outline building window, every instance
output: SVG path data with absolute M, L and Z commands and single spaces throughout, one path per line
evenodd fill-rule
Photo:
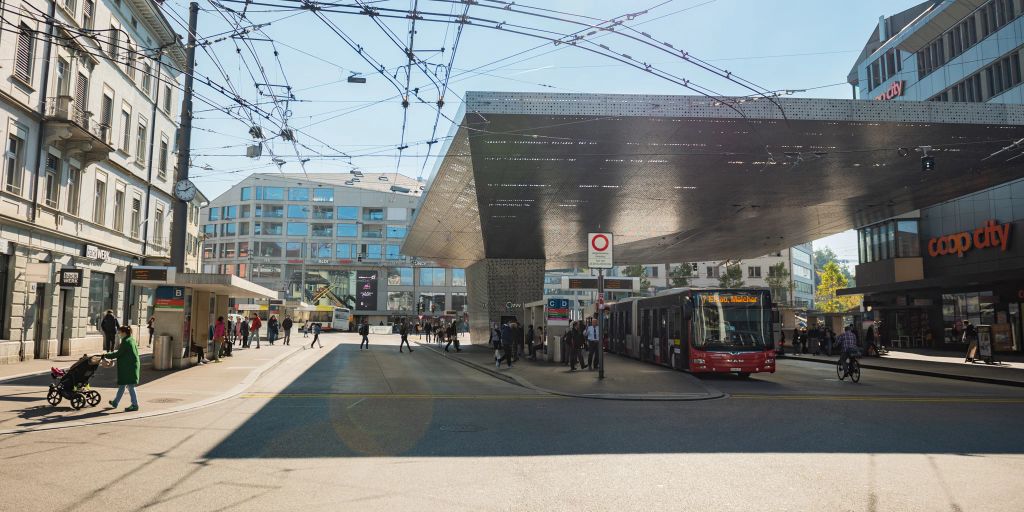
M 308 224 L 301 222 L 287 222 L 287 236 L 308 236 Z
M 441 268 L 419 268 L 419 286 L 445 286 L 445 269 Z
M 317 237 L 332 237 L 332 224 L 324 224 L 314 223 L 311 227 L 312 236 Z
M 148 131 L 146 119 L 140 116 L 136 134 L 136 163 L 143 164 L 145 160 L 147 140 L 147 133 Z
M 167 169 L 169 157 L 169 141 L 165 135 L 161 135 L 159 148 L 158 169 L 157 175 L 160 180 L 167 180 Z
M 748 278 L 761 278 L 761 266 L 749 266 L 748 269 Z
M 336 237 L 358 237 L 358 228 L 356 224 L 344 224 L 341 223 L 337 224 Z
M 86 30 L 90 30 L 94 28 L 95 10 L 95 5 L 93 0 L 84 0 L 83 7 L 83 15 L 82 28 Z
M 409 291 L 390 292 L 389 290 L 387 297 L 387 308 L 389 311 L 404 312 L 413 312 L 414 300 L 413 292 Z
M 109 94 L 104 94 L 102 99 L 100 125 L 99 127 L 101 139 L 107 144 L 111 144 L 111 134 L 113 99 Z
M 706 278 L 720 278 L 720 267 L 716 266 L 706 266 Z
M 14 133 L 11 133 L 8 138 L 8 146 L 5 156 L 6 161 L 5 168 L 5 190 L 11 193 L 20 195 L 22 191 L 22 185 L 24 170 L 24 140 Z
M 220 220 L 221 208 L 219 207 L 210 207 L 208 213 L 208 221 L 216 221 Z
M 452 286 L 459 286 L 463 287 L 466 286 L 466 280 L 465 269 L 457 268 L 451 269 L 452 277 Z
M 152 67 L 148 62 L 143 64 L 142 73 L 142 89 L 146 95 L 151 95 L 152 87 Z
M 370 221 L 384 221 L 384 209 L 380 208 L 365 208 L 363 215 L 363 220 Z
M 328 243 L 310 243 L 310 258 L 332 258 L 332 244 Z
M 97 179 L 95 183 L 95 189 L 93 209 L 93 222 L 100 225 L 105 225 L 106 199 L 106 184 L 104 180 Z
M 154 232 L 153 241 L 157 246 L 164 247 L 165 245 L 165 236 L 164 221 L 165 217 L 164 212 L 164 206 L 161 205 L 156 207 L 155 214 L 153 232 Z
M 233 220 L 237 218 L 237 206 L 232 205 L 223 207 L 223 220 Z
M 405 238 L 407 231 L 407 226 L 387 226 L 387 238 L 391 238 L 400 239 Z
M 119 60 L 121 46 L 120 45 L 120 37 L 121 33 L 120 28 L 116 23 L 111 23 L 110 29 L 108 33 L 110 43 L 108 49 L 109 57 L 116 62 Z
M 248 236 L 250 233 L 250 222 L 239 222 L 238 225 L 238 236 Z
M 240 192 L 240 200 L 243 201 L 250 201 L 251 199 L 251 188 L 249 187 L 241 187 Z
M 246 219 L 251 217 L 251 205 L 241 205 L 239 209 L 239 218 Z
M 88 317 L 90 326 L 94 328 L 98 331 L 103 317 L 106 311 L 114 309 L 115 299 L 117 295 L 117 291 L 113 274 L 104 273 L 93 271 L 90 274 L 89 285 L 88 308 Z
M 28 25 L 22 23 L 19 28 L 19 32 L 17 44 L 16 59 L 14 65 L 14 76 L 27 84 L 31 84 L 34 64 L 34 39 L 32 31 Z
M 371 260 L 378 260 L 382 259 L 382 250 L 381 245 L 377 244 L 369 244 L 367 245 L 363 245 L 365 258 Z
M 308 218 L 308 208 L 304 206 L 298 205 L 289 205 L 287 210 L 287 214 L 288 218 Z
M 114 211 L 113 226 L 114 230 L 123 233 L 125 208 L 125 191 L 123 188 L 119 188 L 115 190 L 114 205 Z
M 313 200 L 316 202 L 333 202 L 334 199 L 333 188 L 321 188 L 323 187 L 314 189 L 313 194 Z
M 68 171 L 68 189 L 67 210 L 69 214 L 77 216 L 80 210 L 80 202 L 82 175 L 82 170 L 69 166 Z
M 44 190 L 44 204 L 49 207 L 57 209 L 58 203 L 59 178 L 61 165 L 60 159 L 50 154 L 46 154 L 46 162 Z
M 238 242 L 238 256 L 241 258 L 245 258 L 249 256 L 249 246 L 250 248 L 249 242 Z
M 288 201 L 309 201 L 309 188 L 288 188 Z
M 256 200 L 279 201 L 284 201 L 284 187 L 256 187 Z
M 139 233 L 141 225 L 141 200 L 137 197 L 132 199 L 130 222 L 130 236 L 135 239 L 139 239 Z
M 237 234 L 236 225 L 235 223 L 226 223 L 221 225 L 221 236 L 234 236 Z
M 169 85 L 165 85 L 164 88 L 163 104 L 163 108 L 164 112 L 170 115 L 171 111 L 172 101 L 172 90 Z
M 260 207 L 261 206 L 257 206 L 257 212 L 255 216 L 260 217 L 260 213 L 262 213 L 262 217 L 269 218 L 284 218 L 284 206 L 280 205 L 263 205 L 262 212 Z
M 359 207 L 338 207 L 337 210 L 338 220 L 358 220 Z
M 388 286 L 411 286 L 414 284 L 413 277 L 413 269 L 410 267 L 392 267 L 388 269 Z
M 334 215 L 334 208 L 332 207 L 314 206 L 312 213 L 313 219 L 324 220 L 333 220 Z
M 286 245 L 285 256 L 289 258 L 299 258 L 303 257 L 302 250 L 302 243 L 298 242 L 287 242 Z
M 279 236 L 283 234 L 283 224 L 278 222 L 263 222 L 262 225 L 262 234 L 266 236 Z M 259 228 L 257 227 L 254 234 L 259 235 Z M 259 226 L 259 223 L 256 224 Z
M 206 238 L 211 238 L 216 237 L 216 224 L 205 224 L 202 229 L 204 234 Z
M 69 70 L 70 66 L 67 60 L 62 58 L 57 58 L 57 68 L 56 72 L 57 76 L 56 81 L 56 89 L 57 96 L 64 96 L 69 95 L 69 83 L 70 79 L 69 74 Z
M 371 225 L 363 224 L 362 235 L 365 238 L 383 238 L 384 230 L 383 225 Z
M 124 153 L 128 153 L 130 147 L 131 119 L 131 108 L 125 104 L 122 108 L 121 122 L 122 126 L 122 139 L 120 148 Z
M 400 245 L 394 244 L 387 244 L 385 250 L 385 258 L 388 260 L 398 260 L 402 259 L 400 252 Z
M 343 243 L 335 244 L 335 252 L 337 258 L 346 259 L 352 258 L 356 257 L 355 251 L 356 247 L 354 244 Z

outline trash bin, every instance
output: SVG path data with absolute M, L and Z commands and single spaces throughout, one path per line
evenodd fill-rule
M 157 337 L 153 347 L 153 370 L 167 370 L 172 369 L 172 359 L 171 344 L 172 336 L 162 335 Z

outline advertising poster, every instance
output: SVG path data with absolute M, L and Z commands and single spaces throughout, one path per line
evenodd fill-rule
M 357 311 L 373 311 L 377 309 L 378 279 L 378 273 L 375 271 L 368 271 L 360 270 L 356 272 L 356 285 L 357 289 L 356 308 Z

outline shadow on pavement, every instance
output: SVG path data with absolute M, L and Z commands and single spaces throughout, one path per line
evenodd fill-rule
M 618 402 L 557 397 L 510 386 L 504 395 L 475 395 L 468 375 L 464 393 L 432 394 L 431 375 L 415 375 L 423 363 L 414 356 L 400 356 L 389 347 L 375 358 L 407 369 L 406 378 L 415 381 L 420 392 L 387 392 L 359 384 L 360 375 L 375 362 L 350 345 L 338 345 L 278 393 L 246 399 L 266 401 L 206 455 L 209 459 L 282 458 L 326 458 L 379 456 L 420 457 L 481 457 L 601 454 L 723 453 L 1024 453 L 1024 445 L 1013 442 L 1024 419 L 1024 401 L 984 402 L 907 402 L 865 399 L 777 400 L 772 397 L 685 402 Z M 440 368 L 462 365 L 443 360 Z

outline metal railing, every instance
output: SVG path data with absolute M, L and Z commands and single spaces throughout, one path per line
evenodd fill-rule
M 82 109 L 75 105 L 74 100 L 71 96 L 58 96 L 48 98 L 45 103 L 45 115 L 50 118 L 73 123 L 105 143 L 109 145 L 112 133 L 109 125 L 92 121 L 93 112 Z

